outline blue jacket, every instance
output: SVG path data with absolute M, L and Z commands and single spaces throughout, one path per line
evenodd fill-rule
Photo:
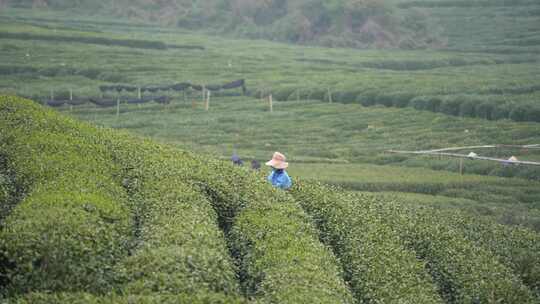
M 281 189 L 287 189 L 291 187 L 292 183 L 291 179 L 285 171 L 286 170 L 280 169 L 274 169 L 270 174 L 268 177 L 268 181 L 274 186 Z

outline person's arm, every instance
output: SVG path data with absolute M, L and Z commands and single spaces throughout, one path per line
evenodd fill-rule
M 267 179 L 269 183 L 270 182 L 272 185 L 273 183 L 273 179 L 274 171 L 273 171 L 268 175 Z

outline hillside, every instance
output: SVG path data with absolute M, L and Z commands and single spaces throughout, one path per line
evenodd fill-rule
M 285 192 L 271 188 L 260 175 L 245 169 L 110 130 L 97 128 L 67 118 L 27 100 L 2 95 L 0 99 L 0 139 L 1 173 L 18 191 L 8 191 L 10 208 L 2 208 L 0 238 L 0 290 L 9 303 L 133 303 L 215 302 L 226 303 L 351 303 L 363 301 L 393 303 L 406 301 L 420 303 L 490 302 L 533 303 L 538 301 L 540 235 L 525 228 L 503 226 L 454 211 L 442 211 L 376 199 L 368 195 L 349 194 L 340 190 L 297 180 L 293 191 Z
M 17 1 L 3 0 L 3 6 L 33 8 L 37 10 L 73 10 L 85 14 L 106 14 L 110 16 L 119 16 L 135 21 L 194 30 L 201 30 L 218 34 L 224 33 L 248 38 L 265 39 L 304 44 L 315 44 L 324 46 L 365 48 L 369 47 L 414 49 L 442 45 L 444 41 L 437 29 L 426 14 L 417 10 L 399 11 L 392 2 L 379 0 L 334 0 L 330 1 L 312 0 L 211 0 L 186 1 L 176 0 L 169 1 L 139 0 L 62 1 L 40 0 Z
M 380 105 L 391 107 L 408 107 L 462 117 L 476 117 L 489 120 L 540 121 L 538 55 L 534 47 L 508 46 L 503 49 L 496 47 L 483 50 L 478 48 L 441 51 L 364 50 L 296 46 L 257 40 L 237 40 L 170 28 L 120 22 L 103 17 L 86 17 L 53 11 L 7 9 L 1 12 L 0 39 L 4 43 L 0 49 L 0 69 L 4 76 L 0 82 L 2 91 L 30 96 L 42 100 L 53 97 L 66 98 L 71 87 L 77 98 L 97 97 L 102 93 L 99 89 L 101 85 L 122 85 L 164 87 L 184 82 L 212 85 L 222 84 L 239 79 L 246 79 L 248 95 L 259 96 L 272 93 L 275 100 L 316 100 L 346 103 L 360 103 L 365 106 Z M 129 92 L 118 92 L 127 97 Z
M 172 0 L 0 0 L 0 267 L 0 303 L 251 303 L 540 303 L 540 167 L 438 156 L 395 155 L 388 149 L 413 150 L 497 144 L 496 149 L 461 149 L 505 160 L 514 155 L 521 160 L 540 161 L 540 149 L 532 145 L 540 142 L 539 3 L 535 0 L 344 0 L 194 1 Z M 238 153 L 247 164 L 253 159 L 264 161 L 276 150 L 287 154 L 294 187 L 288 191 L 275 190 L 266 181 L 266 172 L 230 165 L 231 153 Z M 317 45 L 365 48 L 330 48 Z

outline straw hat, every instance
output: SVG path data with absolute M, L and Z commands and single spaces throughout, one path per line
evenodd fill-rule
M 275 152 L 273 155 L 272 159 L 270 161 L 266 162 L 266 165 L 278 169 L 284 169 L 288 167 L 288 163 L 286 161 L 286 157 L 282 154 L 278 152 Z

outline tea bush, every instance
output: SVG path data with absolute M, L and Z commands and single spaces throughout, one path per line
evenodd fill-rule
M 457 213 L 442 215 L 428 208 L 409 208 L 398 203 L 376 200 L 369 196 L 348 194 L 332 188 L 301 182 L 290 192 L 273 189 L 262 175 L 249 170 L 113 131 L 99 129 L 64 118 L 27 100 L 5 96 L 0 98 L 0 155 L 10 169 L 8 176 L 16 188 L 25 193 L 20 203 L 8 212 L 0 234 L 0 280 L 4 296 L 11 296 L 14 303 L 68 303 L 82 301 L 93 303 L 150 303 L 184 301 L 198 303 L 241 303 L 250 300 L 263 303 L 354 303 L 350 288 L 358 302 L 389 303 L 402 301 L 431 303 L 450 302 L 479 302 L 534 303 L 538 285 L 538 234 L 522 228 L 511 229 L 462 217 Z M 514 193 L 472 177 L 468 182 L 434 180 L 424 183 L 381 182 L 375 179 L 359 187 L 376 191 L 414 187 L 416 192 L 437 193 L 465 187 L 468 195 L 483 195 L 472 191 L 480 187 L 498 197 Z M 523 200 L 534 201 L 536 193 L 523 191 Z
M 87 132 L 96 135 L 91 129 L 78 126 L 74 121 L 60 117 L 51 111 L 42 109 L 28 100 L 2 96 L 0 102 L 1 155 L 5 156 L 9 165 L 16 174 L 17 187 L 25 190 L 26 196 L 8 215 L 0 232 L 0 254 L 5 262 L 1 265 L 8 282 L 4 292 L 9 294 L 43 290 L 52 291 L 75 291 L 82 290 L 101 292 L 111 287 L 114 275 L 110 270 L 117 261 L 126 254 L 130 239 L 131 219 L 126 193 L 116 181 L 117 168 L 113 165 L 107 151 L 93 143 L 90 136 L 81 136 Z
M 292 193 L 295 198 L 314 219 L 320 231 L 320 235 L 323 242 L 332 247 L 335 253 L 339 257 L 358 302 L 363 303 L 401 303 L 405 302 L 430 303 L 443 303 L 431 278 L 425 269 L 425 264 L 417 259 L 414 252 L 404 247 L 400 241 L 397 233 L 388 225 L 376 216 L 372 206 L 366 202 L 366 208 L 356 208 L 355 200 L 333 189 L 310 183 L 302 183 L 295 186 Z
M 121 262 L 118 267 L 121 292 L 128 295 L 143 295 L 153 292 L 169 294 L 195 294 L 203 291 L 239 296 L 235 270 L 222 232 L 218 226 L 216 213 L 207 199 L 188 184 L 188 179 L 182 172 L 194 164 L 184 160 L 178 153 L 164 153 L 154 144 L 146 142 L 140 143 L 129 138 L 111 134 L 111 138 L 104 143 L 113 151 L 117 162 L 123 165 L 124 184 L 136 209 L 137 231 L 137 245 L 132 254 Z
M 195 294 L 166 294 L 152 293 L 141 295 L 128 295 L 124 296 L 114 294 L 99 296 L 87 293 L 31 293 L 15 298 L 10 299 L 5 302 L 8 304 L 62 304 L 66 303 L 75 304 L 129 304 L 133 303 L 148 304 L 173 304 L 182 303 L 205 304 L 235 304 L 250 303 L 244 299 L 233 296 L 226 296 L 219 293 L 202 292 Z
M 476 244 L 489 250 L 495 254 L 501 262 L 518 274 L 523 282 L 540 296 L 540 235 L 537 233 L 528 229 L 517 226 L 507 226 L 495 223 L 486 219 L 474 218 L 460 212 L 444 212 L 440 213 L 434 212 L 433 216 L 442 219 L 449 225 L 458 229 L 469 239 Z
M 352 303 L 352 297 L 341 276 L 341 271 L 333 254 L 319 242 L 316 232 L 309 219 L 295 202 L 270 186 L 262 179 L 250 172 L 243 171 L 221 162 L 213 161 L 171 148 L 116 135 L 112 132 L 107 136 L 102 136 L 104 145 L 113 155 L 116 163 L 121 163 L 125 184 L 135 209 L 140 227 L 141 242 L 134 254 L 119 266 L 122 282 L 119 288 L 130 292 L 144 294 L 150 285 L 154 290 L 162 277 L 173 277 L 178 281 L 171 286 L 177 286 L 186 279 L 186 274 L 171 274 L 167 271 L 168 265 L 174 264 L 182 270 L 194 266 L 203 280 L 190 283 L 193 288 L 204 286 L 211 290 L 234 291 L 234 284 L 230 284 L 230 277 L 226 259 L 214 253 L 208 248 L 197 255 L 185 247 L 186 252 L 174 253 L 179 256 L 186 255 L 185 259 L 164 258 L 169 249 L 167 243 L 187 242 L 191 234 L 198 237 L 188 243 L 199 249 L 197 242 L 215 247 L 218 253 L 222 247 L 213 237 L 218 235 L 209 232 L 209 226 L 215 226 L 215 216 L 201 197 L 187 190 L 191 188 L 206 195 L 215 210 L 219 224 L 226 234 L 229 246 L 239 265 L 240 280 L 247 294 L 263 302 L 295 303 L 300 302 L 341 303 Z M 202 224 L 188 229 L 181 223 L 168 227 L 157 223 L 168 223 L 170 219 L 186 219 L 195 215 Z M 154 274 L 141 273 L 137 270 L 148 262 L 151 269 L 160 269 Z M 182 210 L 185 214 L 168 214 L 172 210 Z M 280 231 L 262 237 L 263 231 Z M 191 228 L 198 232 L 182 235 Z M 158 244 L 164 246 L 163 250 L 154 250 Z M 200 239 L 201 234 L 209 236 L 206 240 Z M 189 202 L 198 202 L 191 207 Z M 174 235 L 169 229 L 176 229 Z M 192 219 L 184 222 L 194 223 Z M 171 288 L 165 283 L 164 288 Z M 153 251 L 148 250 L 147 243 Z
M 121 46 L 135 48 L 164 50 L 167 49 L 167 45 L 160 41 L 139 40 L 127 39 L 113 39 L 100 37 L 84 36 L 74 36 L 46 35 L 27 33 L 19 32 L 21 33 L 0 32 L 0 39 L 8 39 L 31 40 L 41 40 L 61 42 L 72 42 L 92 44 Z
M 317 233 L 310 220 L 299 206 L 281 191 L 274 189 L 262 178 L 254 173 L 235 168 L 231 165 L 200 159 L 200 165 L 204 162 L 208 163 L 208 167 L 197 173 L 194 178 L 201 189 L 207 193 L 219 214 L 221 225 L 228 234 L 229 242 L 240 267 L 240 278 L 247 293 L 264 303 L 353 303 L 352 297 L 342 278 L 341 271 L 331 251 L 319 242 Z
M 414 250 L 419 257 L 427 263 L 427 267 L 438 285 L 445 300 L 451 302 L 462 303 L 466 302 L 489 303 L 496 301 L 511 303 L 534 303 L 535 299 L 531 291 L 525 287 L 517 275 L 508 267 L 499 262 L 494 254 L 489 250 L 479 246 L 475 246 L 461 231 L 447 224 L 432 216 L 429 209 L 417 208 L 410 210 L 398 205 L 389 203 L 379 203 L 373 209 L 378 211 L 381 218 L 399 232 L 401 238 L 406 246 Z M 359 195 L 358 202 L 358 208 L 366 208 L 366 199 Z

